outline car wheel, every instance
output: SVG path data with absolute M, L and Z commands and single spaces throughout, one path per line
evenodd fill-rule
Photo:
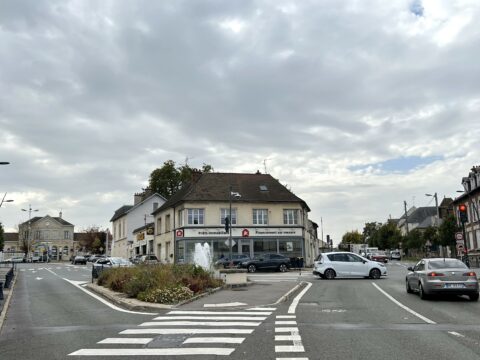
M 324 278 L 330 280 L 334 279 L 336 275 L 335 271 L 332 269 L 328 269 L 326 270 L 325 270 L 324 274 Z
M 413 290 L 412 290 L 408 281 L 407 279 L 406 281 L 406 292 L 409 293 L 413 293 Z
M 288 269 L 286 265 L 285 264 L 281 264 L 279 267 L 279 271 L 282 272 L 286 272 Z
M 381 276 L 381 271 L 375 268 L 371 270 L 369 276 L 371 277 L 369 278 L 375 279 L 379 279 Z
M 469 295 L 470 302 L 471 301 L 478 301 L 479 299 L 479 293 L 475 293 L 477 294 Z
M 248 272 L 254 273 L 256 270 L 256 266 L 252 264 L 248 266 Z
M 423 300 L 427 299 L 427 295 L 424 290 L 422 285 L 420 282 L 418 290 L 419 293 L 419 297 Z

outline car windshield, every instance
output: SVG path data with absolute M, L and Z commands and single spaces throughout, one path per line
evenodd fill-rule
M 468 268 L 464 263 L 459 260 L 454 259 L 450 260 L 444 259 L 446 260 L 439 260 L 429 261 L 428 264 L 428 268 L 431 269 L 450 269 L 455 268 L 468 269 Z

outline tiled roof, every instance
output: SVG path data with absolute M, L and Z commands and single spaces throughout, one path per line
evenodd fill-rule
M 17 233 L 5 232 L 4 235 L 4 241 L 17 242 L 19 238 L 19 234 Z
M 412 214 L 408 216 L 408 222 L 411 223 L 417 223 L 421 224 L 422 223 L 429 217 L 433 217 L 437 215 L 437 212 L 436 207 L 432 206 L 434 207 L 420 207 L 415 210 Z
M 236 202 L 259 202 L 263 203 L 267 202 L 301 203 L 308 211 L 310 210 L 305 202 L 290 191 L 283 185 L 269 174 L 221 173 L 204 173 L 197 180 L 187 184 L 175 194 L 157 210 L 153 214 L 173 206 L 183 201 L 220 202 L 225 202 L 229 200 L 230 185 L 232 188 L 232 192 L 238 192 L 242 197 L 234 201 Z
M 113 216 L 110 220 L 110 222 L 112 222 L 123 216 L 125 214 L 134 206 L 132 205 L 123 205 L 123 206 L 116 210 Z
M 49 216 L 47 216 L 51 218 L 57 221 L 62 225 L 69 225 L 74 226 L 74 225 L 66 221 L 62 218 L 58 217 L 51 217 Z M 41 217 L 37 216 L 30 219 L 30 223 L 32 224 L 40 220 L 45 218 L 46 216 L 45 217 Z M 24 222 L 20 225 L 25 225 L 29 223 L 28 219 L 27 221 Z

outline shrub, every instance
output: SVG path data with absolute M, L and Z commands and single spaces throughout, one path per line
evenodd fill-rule
M 184 300 L 190 299 L 194 293 L 188 287 L 177 285 L 164 287 L 152 289 L 142 292 L 138 294 L 138 299 L 144 301 L 165 304 L 174 304 Z

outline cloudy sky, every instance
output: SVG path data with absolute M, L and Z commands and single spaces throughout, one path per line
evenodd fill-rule
M 363 228 L 365 221 L 381 221 L 402 215 L 404 199 L 410 205 L 423 206 L 435 204 L 425 193 L 438 193 L 439 198 L 455 196 L 462 179 L 473 165 L 479 165 L 480 111 L 480 4 L 477 0 L 413 1 L 356 0 L 288 1 L 279 0 L 129 1 L 3 0 L 0 4 L 0 161 L 8 161 L 12 164 L 0 167 L 0 191 L 15 201 L 0 208 L 0 219 L 9 232 L 28 217 L 27 207 L 41 210 L 33 215 L 58 215 L 58 211 L 80 231 L 94 224 L 106 228 L 115 209 L 133 202 L 133 194 L 146 186 L 150 172 L 170 159 L 198 168 L 205 162 L 220 172 L 252 172 L 266 170 L 308 203 L 312 221 L 323 219 L 324 230 L 338 242 L 345 231 Z

